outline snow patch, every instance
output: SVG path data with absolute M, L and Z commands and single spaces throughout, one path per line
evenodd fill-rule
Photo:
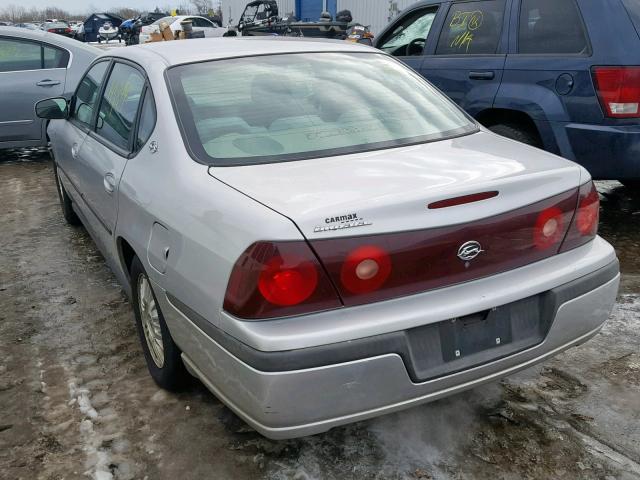
M 109 467 L 112 464 L 110 450 L 102 447 L 104 438 L 94 430 L 94 420 L 98 419 L 99 415 L 91 403 L 90 396 L 90 391 L 86 388 L 78 387 L 75 381 L 69 381 L 68 386 L 71 399 L 69 403 L 70 406 L 77 404 L 79 410 L 85 417 L 80 423 L 79 429 L 83 450 L 87 456 L 86 465 L 88 469 L 85 474 L 95 480 L 113 480 L 113 475 Z M 100 420 L 105 421 L 102 417 Z

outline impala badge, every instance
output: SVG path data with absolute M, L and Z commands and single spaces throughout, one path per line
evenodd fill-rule
M 466 262 L 470 261 L 474 259 L 481 253 L 484 251 L 482 248 L 480 243 L 476 241 L 468 241 L 461 245 L 458 250 L 457 257 Z

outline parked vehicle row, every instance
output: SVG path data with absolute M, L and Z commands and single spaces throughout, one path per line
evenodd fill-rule
M 228 30 L 216 24 L 210 20 L 202 16 L 184 15 L 179 15 L 175 16 L 166 16 L 157 20 L 150 24 L 141 26 L 140 32 L 138 36 L 139 43 L 145 43 L 149 41 L 153 33 L 159 33 L 160 24 L 165 21 L 175 36 L 176 32 L 181 30 L 181 23 L 187 21 L 192 22 L 192 28 L 194 32 L 202 32 L 205 38 L 221 37 L 225 35 Z
M 376 46 L 400 59 L 420 73 L 479 121 L 497 133 L 533 145 L 575 161 L 587 168 L 595 178 L 620 180 L 629 185 L 640 186 L 640 63 L 635 52 L 640 43 L 640 3 L 634 0 L 485 0 L 457 2 L 437 0 L 425 0 L 417 3 L 406 10 L 377 37 Z
M 589 339 L 600 330 L 615 301 L 620 278 L 614 249 L 597 235 L 599 198 L 589 173 L 575 163 L 491 133 L 408 67 L 376 49 L 351 43 L 265 38 L 158 43 L 105 52 L 91 64 L 72 97 L 43 100 L 36 107 L 39 117 L 48 119 L 55 174 L 63 214 L 70 224 L 84 223 L 132 300 L 139 335 L 151 376 L 162 388 L 180 388 L 188 370 L 255 429 L 274 439 L 320 433 L 333 427 L 427 402 L 514 373 Z

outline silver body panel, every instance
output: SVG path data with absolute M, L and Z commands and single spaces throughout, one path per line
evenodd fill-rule
M 239 320 L 222 311 L 224 296 L 232 266 L 243 251 L 256 240 L 296 240 L 344 235 L 344 231 L 313 234 L 314 225 L 326 216 L 359 208 L 373 225 L 350 231 L 351 235 L 396 231 L 455 224 L 496 215 L 576 187 L 590 179 L 586 170 L 548 153 L 501 138 L 483 130 L 457 139 L 369 153 L 280 164 L 217 168 L 201 164 L 190 158 L 180 134 L 164 76 L 166 69 L 174 64 L 245 55 L 294 52 L 337 51 L 374 52 L 366 47 L 347 43 L 246 37 L 143 45 L 110 52 L 105 56 L 133 61 L 146 71 L 156 101 L 157 123 L 148 143 L 131 159 L 120 156 L 66 120 L 52 121 L 49 130 L 56 161 L 62 170 L 61 179 L 86 226 L 127 292 L 131 289 L 121 245 L 130 245 L 147 270 L 170 330 L 191 369 L 225 402 L 264 435 L 279 438 L 314 433 L 345 423 L 431 400 L 509 374 L 583 341 L 596 332 L 609 313 L 617 291 L 618 278 L 559 308 L 547 339 L 538 346 L 512 356 L 433 381 L 413 384 L 399 356 L 384 355 L 339 365 L 286 372 L 262 372 L 247 365 L 222 348 L 169 302 L 167 293 L 201 316 L 206 322 L 247 345 L 264 352 L 307 348 L 397 331 L 487 309 L 543 292 L 580 278 L 615 261 L 614 249 L 601 238 L 581 247 L 528 266 L 470 282 L 389 301 L 290 318 L 253 322 Z M 497 187 L 502 195 L 481 204 L 446 209 L 446 213 L 427 211 L 425 205 L 430 200 L 476 192 Z M 115 179 L 115 190 L 106 197 L 102 180 L 107 173 Z M 342 169 L 348 170 L 348 181 L 330 181 Z M 71 157 L 73 147 L 84 152 L 79 161 Z M 305 410 L 293 408 L 307 403 Z
M 79 42 L 56 34 L 13 27 L 0 27 L 0 38 L 34 41 L 64 49 L 70 53 L 67 68 L 59 68 L 0 72 L 0 78 L 2 106 L 0 110 L 0 148 L 13 148 L 46 145 L 46 121 L 36 117 L 34 107 L 38 101 L 52 97 L 70 95 L 74 92 L 77 84 L 91 62 L 100 54 L 100 50 L 83 44 Z

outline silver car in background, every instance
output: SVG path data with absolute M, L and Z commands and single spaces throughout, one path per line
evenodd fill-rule
M 106 53 L 91 66 L 70 102 L 56 98 L 38 103 L 38 114 L 48 119 L 59 195 L 66 220 L 85 225 L 131 298 L 147 365 L 154 380 L 165 389 L 180 388 L 187 369 L 256 430 L 273 439 L 318 433 L 343 424 L 410 407 L 504 377 L 588 340 L 600 330 L 614 303 L 620 280 L 614 248 L 597 235 L 599 196 L 587 171 L 574 163 L 486 131 L 417 74 L 384 53 L 354 43 L 247 37 L 232 39 L 208 39 L 137 46 Z
M 0 117 L 0 149 L 47 145 L 46 122 L 36 117 L 34 106 L 36 102 L 50 97 L 69 95 L 74 92 L 79 81 L 89 65 L 101 51 L 97 49 L 57 34 L 24 28 L 8 27 L 0 27 L 0 96 L 1 100 Z

